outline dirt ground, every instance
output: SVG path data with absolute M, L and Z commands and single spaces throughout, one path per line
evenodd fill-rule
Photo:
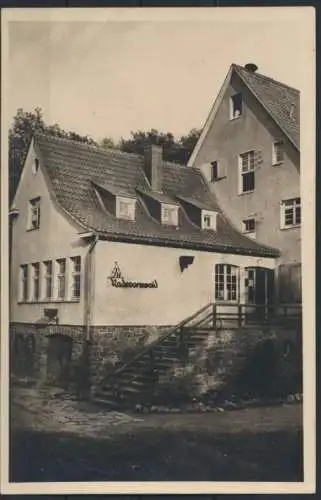
M 12 481 L 128 481 L 161 480 L 228 481 L 302 481 L 302 405 L 298 404 L 199 414 L 168 413 L 164 414 L 130 414 L 106 410 L 100 406 L 76 400 L 56 391 L 31 387 L 14 387 L 11 396 L 11 436 L 10 475 Z

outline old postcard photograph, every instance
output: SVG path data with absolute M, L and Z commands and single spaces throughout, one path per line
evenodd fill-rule
M 315 489 L 315 32 L 315 9 L 299 7 L 197 8 L 3 9 L 1 22 L 1 124 L 1 197 L 2 203 L 1 322 L 1 492 L 10 494 L 83 493 L 127 494 L 308 493 Z

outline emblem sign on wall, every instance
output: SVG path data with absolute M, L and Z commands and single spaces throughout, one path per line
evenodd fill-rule
M 148 282 L 134 281 L 125 279 L 123 276 L 117 261 L 116 261 L 113 269 L 111 274 L 108 278 L 110 281 L 112 286 L 118 288 L 158 288 L 158 284 L 156 279 Z

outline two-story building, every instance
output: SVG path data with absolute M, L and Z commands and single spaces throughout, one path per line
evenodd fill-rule
M 62 365 L 80 356 L 84 345 L 90 342 L 92 359 L 98 363 L 111 355 L 114 340 L 131 336 L 137 339 L 148 328 L 158 331 L 178 323 L 210 302 L 221 304 L 269 304 L 273 299 L 273 275 L 279 251 L 249 238 L 234 227 L 224 213 L 200 170 L 163 161 L 162 149 L 151 145 L 142 156 L 91 146 L 65 139 L 40 134 L 35 136 L 30 146 L 18 188 L 10 211 L 12 234 L 10 320 L 13 360 L 19 360 L 19 339 L 26 339 L 31 352 L 37 353 L 39 363 L 46 363 L 47 353 L 51 369 L 55 373 L 55 363 Z M 251 276 L 254 272 L 260 277 L 255 284 Z
M 261 243 L 268 244 L 280 250 L 280 255 L 275 273 L 277 284 L 278 301 L 289 303 L 301 302 L 301 239 L 300 235 L 301 215 L 300 180 L 300 137 L 299 130 L 300 96 L 298 90 L 258 73 L 256 64 L 248 64 L 244 67 L 232 64 L 207 119 L 198 142 L 189 160 L 189 166 L 199 168 L 207 179 L 220 207 L 237 230 Z

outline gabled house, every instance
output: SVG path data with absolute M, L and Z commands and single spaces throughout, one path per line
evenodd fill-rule
M 232 64 L 207 119 L 198 142 L 190 158 L 188 166 L 200 169 L 207 179 L 219 205 L 236 229 L 259 242 L 278 248 L 280 253 L 275 274 L 277 285 L 276 290 L 278 301 L 285 303 L 301 302 L 301 238 L 300 234 L 301 218 L 300 173 L 300 96 L 299 91 L 259 73 L 256 65 L 248 64 L 243 67 Z
M 137 341 L 147 327 L 159 331 L 176 324 L 210 302 L 222 304 L 270 304 L 273 300 L 273 275 L 279 251 L 249 238 L 235 229 L 221 209 L 200 169 L 163 162 L 161 147 L 150 146 L 142 156 L 92 146 L 39 133 L 34 137 L 30 146 L 19 185 L 10 212 L 12 231 L 10 320 L 11 340 L 27 336 L 41 366 L 57 356 L 64 356 L 63 366 L 79 357 L 85 344 L 90 341 L 94 374 L 98 365 L 112 355 L 114 339 L 130 337 Z M 257 268 L 260 277 L 255 286 L 251 276 Z M 47 370 L 55 371 L 55 363 L 49 364 Z

